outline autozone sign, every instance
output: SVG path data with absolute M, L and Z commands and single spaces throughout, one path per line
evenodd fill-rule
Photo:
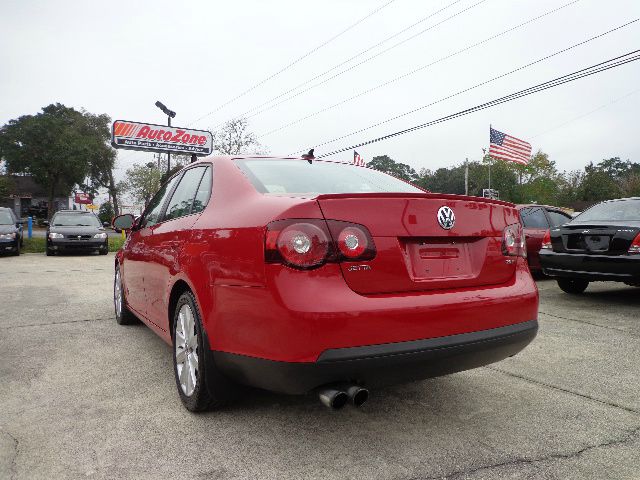
M 89 194 L 80 192 L 79 192 L 75 194 L 74 203 L 81 204 L 91 204 L 92 200 Z
M 158 152 L 172 152 L 202 156 L 210 155 L 213 151 L 213 141 L 212 134 L 208 131 L 196 130 L 178 127 L 172 127 L 132 121 L 116 120 L 112 127 L 112 145 L 116 148 Z

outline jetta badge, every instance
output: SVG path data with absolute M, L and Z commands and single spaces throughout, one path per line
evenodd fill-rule
M 443 206 L 438 209 L 437 218 L 440 225 L 443 229 L 449 230 L 453 228 L 455 224 L 455 216 L 454 212 L 449 206 Z

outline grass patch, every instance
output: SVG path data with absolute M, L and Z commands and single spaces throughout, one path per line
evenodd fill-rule
M 29 239 L 25 237 L 24 240 L 24 244 L 21 249 L 21 253 L 44 253 L 46 248 L 46 238 L 36 238 L 36 237 Z
M 24 237 L 24 244 L 20 251 L 23 253 L 45 253 L 46 249 L 46 238 L 34 237 L 30 239 Z M 116 238 L 109 238 L 109 251 L 114 252 L 120 249 L 124 241 L 120 236 Z
M 109 251 L 111 252 L 115 252 L 121 248 L 124 242 L 124 238 L 123 240 L 121 236 L 116 238 L 110 237 L 109 240 Z

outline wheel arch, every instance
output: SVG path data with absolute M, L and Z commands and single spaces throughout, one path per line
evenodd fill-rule
M 174 313 L 177 303 L 181 295 L 188 291 L 193 295 L 202 321 L 202 327 L 207 346 L 209 343 L 205 325 L 206 323 L 204 318 L 203 307 L 197 291 L 185 278 L 177 278 L 172 286 L 167 303 L 167 322 L 169 338 L 173 340 Z

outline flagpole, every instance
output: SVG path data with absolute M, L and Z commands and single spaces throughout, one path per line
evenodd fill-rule
M 466 158 L 465 161 L 465 173 L 464 177 L 465 187 L 465 195 L 469 196 L 468 195 L 468 185 L 469 169 L 469 165 L 468 158 Z

